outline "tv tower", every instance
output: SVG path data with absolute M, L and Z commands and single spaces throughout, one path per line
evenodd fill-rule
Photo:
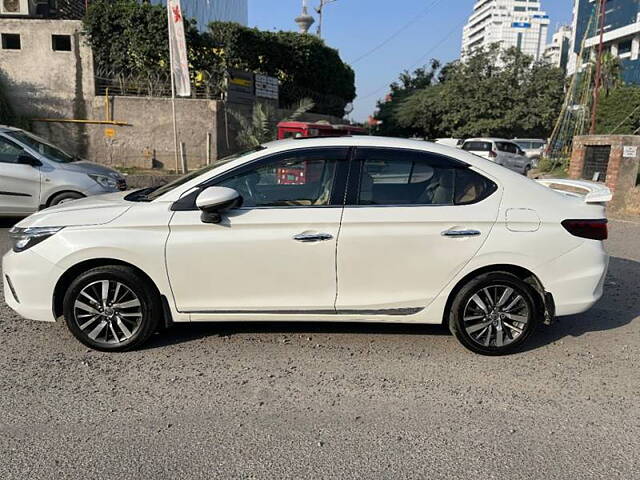
M 302 14 L 295 18 L 295 21 L 299 28 L 300 33 L 306 34 L 315 21 L 314 19 L 308 12 L 307 0 L 302 0 Z

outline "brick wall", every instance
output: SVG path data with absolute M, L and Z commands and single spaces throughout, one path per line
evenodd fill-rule
M 572 155 L 569 170 L 569 177 L 573 179 L 579 179 L 592 180 L 583 176 L 586 154 L 589 146 L 611 146 L 611 151 L 607 168 L 605 183 L 614 193 L 614 197 L 609 207 L 613 210 L 618 210 L 622 211 L 626 209 L 629 196 L 628 193 L 635 188 L 640 160 L 640 136 L 624 135 L 596 135 L 592 136 L 578 136 L 574 138 Z M 636 147 L 635 156 L 624 156 L 624 147 Z

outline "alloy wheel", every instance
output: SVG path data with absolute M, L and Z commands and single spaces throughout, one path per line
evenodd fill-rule
M 142 305 L 137 295 L 128 287 L 122 283 L 114 280 L 99 280 L 89 284 L 82 289 L 76 298 L 74 304 L 74 317 L 80 331 L 91 340 L 100 344 L 112 345 L 121 343 L 126 341 L 136 334 L 141 325 L 143 317 Z
M 473 342 L 484 347 L 504 347 L 511 344 L 523 335 L 531 318 L 530 308 L 523 295 L 510 286 L 497 284 L 484 287 L 475 292 L 469 299 L 464 309 L 463 317 L 464 329 Z

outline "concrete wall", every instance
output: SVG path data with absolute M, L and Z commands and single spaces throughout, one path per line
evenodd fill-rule
M 569 177 L 573 179 L 581 179 L 583 175 L 586 150 L 587 146 L 610 146 L 611 150 L 605 183 L 614 193 L 614 197 L 609 206 L 611 210 L 623 212 L 635 201 L 633 192 L 636 186 L 640 162 L 640 136 L 624 135 L 595 135 L 593 136 L 579 136 L 574 138 L 572 155 L 569 170 Z M 635 147 L 635 157 L 624 156 L 624 147 Z
M 1 80 L 6 87 L 9 100 L 17 115 L 31 118 L 72 118 L 85 119 L 88 114 L 86 101 L 92 99 L 94 94 L 93 62 L 91 49 L 80 39 L 81 21 L 70 20 L 13 19 L 0 18 L 0 33 L 14 33 L 20 35 L 21 46 L 20 50 L 0 49 L 0 64 Z M 83 145 L 83 126 L 77 126 L 70 129 L 62 136 L 63 146 Z M 54 51 L 52 47 L 52 34 L 71 35 L 71 51 Z M 46 133 L 48 129 L 43 122 L 35 122 L 33 128 Z

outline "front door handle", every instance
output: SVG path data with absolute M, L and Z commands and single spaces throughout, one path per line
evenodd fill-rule
M 481 232 L 477 230 L 468 229 L 454 230 L 456 229 L 451 229 L 442 232 L 441 235 L 447 237 L 452 237 L 456 238 L 465 237 L 472 237 L 481 235 Z
M 293 239 L 300 242 L 307 243 L 326 241 L 333 239 L 333 235 L 326 233 L 312 233 L 306 232 L 294 236 Z

